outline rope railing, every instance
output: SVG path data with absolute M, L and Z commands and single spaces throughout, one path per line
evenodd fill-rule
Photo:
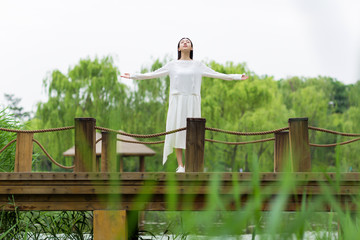
M 210 142 L 216 143 L 220 143 L 230 145 L 244 145 L 246 144 L 257 143 L 271 141 L 275 140 L 275 138 L 266 138 L 268 139 L 263 139 L 251 141 L 243 142 L 229 142 L 216 140 L 210 139 L 205 139 L 205 141 Z
M 307 127 L 312 130 L 317 131 L 338 135 L 350 137 L 355 137 L 360 136 L 360 134 L 346 133 L 331 130 L 315 127 L 311 126 Z M 355 138 L 357 139 L 354 139 L 338 143 L 328 144 L 318 144 L 310 143 L 309 145 L 313 147 L 334 147 L 336 146 L 348 144 L 360 140 L 360 138 Z
M 145 134 L 147 135 L 141 134 L 133 134 L 124 132 L 111 129 L 102 127 L 97 127 L 96 125 L 95 129 L 103 131 L 111 132 L 126 136 L 130 137 L 143 138 L 150 138 L 155 137 L 162 136 L 178 132 L 186 130 L 186 127 L 177 129 L 170 131 L 160 133 L 150 134 Z
M 134 141 L 122 139 L 117 138 L 117 141 L 125 142 L 129 143 L 140 144 L 150 144 L 148 145 L 155 144 L 160 144 L 165 142 L 164 140 L 162 141 L 144 142 L 140 141 Z
M 8 147 L 12 144 L 18 140 L 16 139 L 14 139 L 7 144 L 0 150 L 0 154 Z
M 134 134 L 108 128 L 93 125 L 87 128 L 87 130 L 91 136 L 91 131 L 96 130 L 104 131 L 118 134 L 124 136 L 138 138 L 153 138 L 188 130 L 191 137 L 196 139 L 197 131 L 193 124 L 187 125 L 189 126 L 169 131 L 151 134 Z M 248 136 L 265 135 L 279 133 L 290 129 L 291 124 L 287 127 L 277 129 L 268 131 L 250 132 L 244 132 L 232 131 L 209 127 L 205 127 L 205 122 L 202 128 L 200 127 L 201 131 L 205 130 L 215 132 L 240 136 Z M 323 132 L 350 137 L 359 137 L 351 140 L 338 143 L 328 144 L 318 144 L 310 143 L 310 146 L 315 147 L 332 147 L 352 143 L 360 140 L 360 134 L 350 133 L 346 133 L 310 126 L 303 129 L 303 131 L 308 131 L 308 129 Z M 35 130 L 22 130 L 16 129 L 0 128 L 0 131 L 4 131 L 16 133 L 27 133 L 31 134 L 36 133 L 42 133 L 59 131 L 70 130 L 76 128 L 73 126 L 64 127 Z M 233 145 L 243 145 L 248 144 L 261 143 L 275 140 L 275 137 L 270 138 L 240 142 L 220 141 L 222 140 L 209 139 L 205 138 L 205 142 Z M 33 139 L 31 140 L 36 143 L 50 160 L 54 164 L 61 168 L 68 169 L 72 169 L 76 166 L 65 166 L 55 161 L 41 144 L 37 140 Z M 144 144 L 148 145 L 157 144 L 162 144 L 166 141 L 143 141 L 123 139 L 117 138 L 116 140 L 118 141 L 136 144 Z M 0 150 L 0 154 L 12 144 L 18 140 L 14 139 L 7 144 Z M 100 138 L 94 142 L 98 143 L 103 140 Z M 84 141 L 90 137 L 81 139 Z
M 0 131 L 10 132 L 19 133 L 39 133 L 52 132 L 59 131 L 70 130 L 76 128 L 73 126 L 67 126 L 69 127 L 52 128 L 48 129 L 32 130 L 22 130 L 14 129 L 0 128 Z
M 205 127 L 205 130 L 217 132 L 229 134 L 236 135 L 248 136 L 261 135 L 265 135 L 279 132 L 284 131 L 289 129 L 289 127 L 286 127 L 274 130 L 258 132 L 241 132 L 231 131 L 214 128 L 209 127 Z
M 358 137 L 360 136 L 360 134 L 346 133 L 330 130 L 316 127 L 311 126 L 307 127 L 312 130 L 323 132 L 339 135 L 343 136 Z
M 360 141 L 360 138 L 355 138 L 357 139 L 353 139 L 351 140 L 338 143 L 328 144 L 316 144 L 310 143 L 309 145 L 313 147 L 333 147 L 341 145 L 343 145 L 358 141 L 359 139 Z
M 60 164 L 53 159 L 45 149 L 40 143 L 40 142 L 35 139 L 32 140 L 42 149 L 42 150 L 49 159 L 56 165 L 61 168 L 68 169 L 72 169 L 76 166 L 72 165 L 74 166 L 65 166 Z

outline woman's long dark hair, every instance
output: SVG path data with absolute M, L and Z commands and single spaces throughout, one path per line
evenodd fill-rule
M 192 42 L 189 38 L 185 37 L 181 39 L 180 40 L 178 44 L 178 48 L 179 50 L 181 40 L 186 39 L 188 39 L 191 43 L 191 47 L 193 47 L 193 43 Z M 181 57 L 181 51 L 178 50 L 178 61 Z M 191 50 L 190 53 L 190 58 L 193 59 L 193 50 Z

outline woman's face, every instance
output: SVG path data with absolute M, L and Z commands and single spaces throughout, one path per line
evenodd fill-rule
M 188 51 L 193 50 L 192 47 L 191 41 L 189 39 L 185 38 L 186 39 L 182 39 L 180 42 L 178 51 L 179 50 L 180 51 Z

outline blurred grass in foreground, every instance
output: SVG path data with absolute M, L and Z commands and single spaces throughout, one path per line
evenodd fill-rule
M 357 239 L 360 234 L 359 227 L 359 213 L 350 211 L 346 205 L 341 206 L 335 194 L 340 191 L 341 178 L 339 174 L 333 179 L 329 179 L 326 183 L 320 184 L 321 195 L 314 196 L 303 194 L 302 204 L 297 211 L 291 212 L 284 211 L 289 198 L 296 188 L 297 183 L 293 173 L 286 171 L 278 182 L 278 191 L 275 197 L 270 200 L 270 211 L 261 211 L 264 200 L 269 200 L 269 189 L 261 185 L 260 174 L 256 158 L 254 158 L 251 184 L 250 188 L 251 194 L 246 203 L 240 203 L 241 199 L 242 186 L 233 174 L 233 189 L 230 194 L 235 201 L 235 211 L 226 211 L 229 202 L 220 196 L 221 173 L 212 173 L 212 179 L 209 183 L 209 190 L 204 211 L 190 211 L 146 212 L 144 231 L 147 236 L 139 235 L 140 239 L 155 239 L 156 234 L 167 240 L 170 235 L 176 239 L 184 239 L 196 236 L 216 236 L 224 238 L 237 235 L 239 239 L 246 234 L 251 234 L 253 239 L 294 239 Z M 57 212 L 41 212 L 35 211 L 25 212 L 17 211 L 0 211 L 0 239 L 41 239 L 42 234 L 48 234 L 46 239 L 84 239 L 85 233 L 88 239 L 92 239 L 92 213 L 67 211 Z M 168 210 L 175 209 L 180 198 L 173 191 L 177 185 L 175 175 L 169 174 L 168 187 L 170 193 L 166 197 L 169 202 Z M 360 199 L 358 195 L 352 195 L 352 204 L 359 208 Z M 325 205 L 330 206 L 331 212 L 317 212 L 318 209 Z M 145 194 L 146 198 L 137 200 L 146 201 L 152 195 Z M 185 199 L 189 201 L 195 200 L 194 196 L 189 196 Z M 337 158 L 337 169 L 340 169 L 340 162 Z M 140 194 L 137 198 L 141 198 Z

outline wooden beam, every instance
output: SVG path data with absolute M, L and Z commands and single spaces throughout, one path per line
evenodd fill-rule
M 165 172 L 146 172 L 142 173 L 138 172 L 110 173 L 81 172 L 77 173 L 66 172 L 32 172 L 10 173 L 0 172 L 0 178 L 1 184 L 7 182 L 13 183 L 11 184 L 33 182 L 39 183 L 48 181 L 53 184 L 60 184 L 67 183 L 72 184 L 88 182 L 89 184 L 114 181 L 133 184 L 133 181 L 140 182 L 148 181 L 151 182 L 164 182 L 170 179 L 176 179 L 177 181 L 188 182 L 211 182 L 217 175 L 216 179 L 221 179 L 222 182 L 233 182 L 235 178 L 238 182 L 249 182 L 253 181 L 253 173 L 249 172 L 238 173 L 236 172 L 210 173 L 212 172 L 202 173 L 188 173 L 180 174 Z M 331 172 L 327 173 L 319 172 L 298 172 L 292 174 L 293 180 L 298 181 L 310 182 L 313 181 L 333 181 L 337 180 L 356 183 L 360 183 L 360 173 L 356 172 L 344 173 L 338 173 Z M 281 181 L 286 173 L 264 172 L 266 173 L 259 173 L 259 179 L 263 182 L 274 182 Z
M 30 199 L 24 197 L 24 195 L 14 195 L 15 204 L 9 203 L 9 196 L 0 195 L 0 206 L 2 206 L 2 210 L 10 211 L 16 208 L 21 211 L 54 211 L 65 210 L 82 211 L 107 210 L 156 211 L 202 211 L 207 210 L 208 204 L 208 196 L 204 195 L 198 196 L 192 201 L 187 200 L 192 196 L 186 196 L 182 195 L 178 197 L 175 206 L 169 209 L 169 204 L 164 196 L 154 196 L 154 200 L 143 202 L 136 201 L 136 197 L 124 199 L 120 201 L 116 200 L 110 201 L 102 196 L 87 198 L 82 201 L 74 201 L 68 197 L 64 200 L 60 198 L 58 201 L 47 201 L 52 196 L 44 195 L 35 195 Z M 236 198 L 230 195 L 220 195 L 221 202 L 223 203 L 223 210 L 232 211 L 239 211 L 239 207 L 245 207 L 254 197 L 250 194 L 244 194 Z M 294 211 L 299 210 L 303 200 L 306 199 L 307 207 L 311 202 L 316 197 L 306 193 L 305 199 L 302 194 L 290 194 L 287 202 L 284 206 L 284 211 Z M 359 209 L 358 205 L 354 200 L 354 195 L 345 196 L 339 195 L 333 195 L 336 202 L 345 210 L 358 211 Z M 270 207 L 273 206 L 273 199 L 278 195 L 274 194 L 262 198 L 261 210 L 270 210 Z M 317 206 L 316 211 L 331 211 L 330 204 L 325 203 Z
M 17 172 L 31 172 L 32 170 L 32 162 L 33 142 L 33 133 L 17 133 L 16 151 L 15 156 L 15 166 L 14 171 Z
M 215 174 L 219 185 L 217 193 L 226 210 L 236 210 L 236 206 L 242 206 L 253 197 L 254 189 L 252 173 L 186 173 L 182 174 L 168 173 L 76 173 L 0 173 L 0 206 L 4 206 L 5 210 L 14 210 L 14 206 L 8 203 L 13 196 L 16 206 L 21 210 L 116 210 L 139 211 L 196 210 L 206 210 L 208 195 L 213 193 L 212 188 Z M 295 180 L 293 188 L 289 192 L 289 201 L 284 210 L 293 210 L 295 206 L 300 206 L 302 199 L 315 199 L 324 195 L 323 189 L 328 188 L 336 201 L 344 207 L 349 204 L 351 210 L 356 210 L 357 206 L 352 199 L 360 194 L 360 173 L 345 173 L 338 175 L 334 173 L 292 173 Z M 264 201 L 262 209 L 267 209 L 267 205 L 277 194 L 281 189 L 284 173 L 260 173 L 259 178 L 259 187 Z M 176 196 L 177 202 L 169 205 L 169 194 Z M 338 187 L 334 187 L 332 183 L 335 179 L 340 179 Z M 323 206 L 319 206 L 319 210 L 324 210 Z M 167 179 L 173 179 L 170 183 Z
M 186 172 L 204 172 L 204 153 L 205 131 L 205 126 L 206 118 L 187 118 L 186 142 L 185 159 L 185 166 Z
M 7 185 L 5 189 L 1 188 L 0 190 L 0 194 L 35 194 L 62 195 L 60 194 L 69 195 L 79 194 L 90 195 L 140 195 L 144 197 L 151 195 L 161 195 L 176 194 L 180 195 L 185 194 L 206 195 L 211 192 L 211 187 L 207 185 L 205 186 L 188 186 L 184 185 L 180 186 L 172 186 L 169 190 L 169 186 L 129 186 L 123 185 L 117 186 L 110 186 L 107 184 L 96 186 L 86 186 L 82 185 L 72 186 L 61 186 L 57 185 L 53 186 L 49 185 L 45 186 L 39 186 L 35 185 L 29 186 L 11 186 Z M 309 183 L 305 185 L 300 184 L 299 186 L 294 187 L 293 192 L 295 194 L 301 194 L 305 191 L 309 194 L 318 195 L 322 193 L 322 187 L 313 183 Z M 342 195 L 349 195 L 360 194 L 359 185 L 345 185 L 338 188 L 338 193 Z M 237 186 L 236 190 L 242 194 L 253 194 L 253 188 L 250 183 Z M 270 184 L 262 184 L 261 186 L 267 190 L 261 194 L 265 195 L 270 195 L 279 190 L 279 186 L 275 186 Z M 224 195 L 231 194 L 236 188 L 231 185 L 229 186 L 222 186 L 218 191 L 218 195 Z

